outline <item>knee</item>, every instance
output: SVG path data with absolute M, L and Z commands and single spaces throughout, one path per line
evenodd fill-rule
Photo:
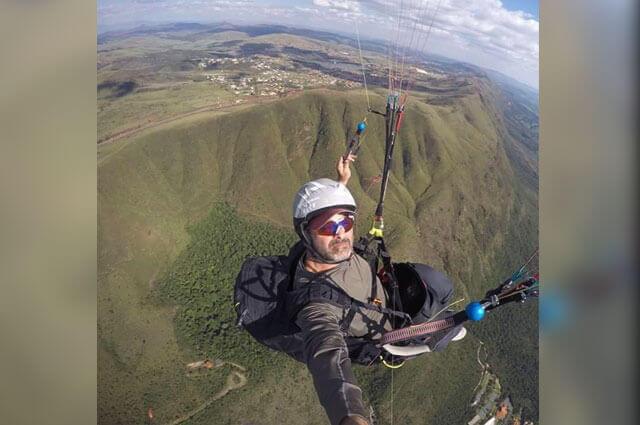
M 428 289 L 433 295 L 436 300 L 441 304 L 447 304 L 453 296 L 454 290 L 453 284 L 449 278 L 443 273 L 430 267 L 431 266 L 422 265 L 423 269 L 420 274 L 425 280 Z

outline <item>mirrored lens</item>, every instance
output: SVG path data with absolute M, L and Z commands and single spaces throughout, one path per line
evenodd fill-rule
M 337 233 L 339 228 L 342 227 L 346 233 L 353 228 L 354 221 L 352 217 L 345 217 L 338 222 L 330 221 L 327 222 L 318 229 L 317 232 L 320 235 L 328 236 L 332 236 Z

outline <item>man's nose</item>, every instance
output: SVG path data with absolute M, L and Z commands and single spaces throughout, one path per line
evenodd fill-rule
M 336 230 L 334 234 L 334 236 L 342 236 L 345 232 L 345 230 L 343 226 L 341 225 L 339 225 Z

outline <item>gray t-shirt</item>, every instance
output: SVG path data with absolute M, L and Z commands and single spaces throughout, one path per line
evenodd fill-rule
M 294 289 L 308 284 L 312 284 L 315 279 L 322 279 L 342 289 L 353 298 L 366 303 L 372 303 L 370 299 L 371 295 L 372 275 L 371 268 L 365 259 L 354 253 L 349 260 L 340 263 L 334 268 L 326 272 L 314 273 L 307 270 L 304 265 L 304 256 L 299 260 L 294 281 Z M 383 314 L 375 311 L 361 309 L 355 316 L 347 333 L 351 336 L 361 337 L 369 332 L 365 323 L 362 316 L 364 313 L 370 319 L 380 323 Z M 376 275 L 377 290 L 376 295 L 381 302 L 381 307 L 386 307 L 386 299 L 381 282 Z M 343 312 L 341 308 L 331 305 L 337 317 L 341 319 Z M 391 329 L 389 324 L 385 322 L 385 328 Z M 381 335 L 373 334 L 374 339 Z

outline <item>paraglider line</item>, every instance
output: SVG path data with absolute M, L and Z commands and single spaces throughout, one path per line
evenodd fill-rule
M 442 1 L 443 0 L 439 0 L 437 4 L 434 12 L 431 17 L 431 21 L 428 29 L 426 35 L 426 37 L 422 43 L 421 47 L 417 50 L 421 53 L 425 53 L 424 49 L 426 46 L 429 39 L 432 28 L 436 17 L 439 11 Z M 417 70 L 413 71 L 411 79 L 408 81 L 406 91 L 407 92 L 412 88 L 416 78 L 417 74 Z M 417 42 L 420 44 L 420 41 Z
M 439 315 L 444 311 L 445 311 L 454 305 L 464 301 L 465 299 L 464 297 L 460 299 L 456 301 L 455 301 L 444 307 L 434 315 L 430 318 L 426 321 L 428 322 L 430 322 L 432 321 Z
M 368 112 L 371 108 L 370 101 L 368 93 L 367 84 L 364 65 L 361 47 L 359 32 L 358 23 L 356 19 L 355 24 L 357 39 L 358 48 L 361 65 L 364 86 L 367 102 L 367 110 Z M 365 119 L 366 121 L 366 116 Z

